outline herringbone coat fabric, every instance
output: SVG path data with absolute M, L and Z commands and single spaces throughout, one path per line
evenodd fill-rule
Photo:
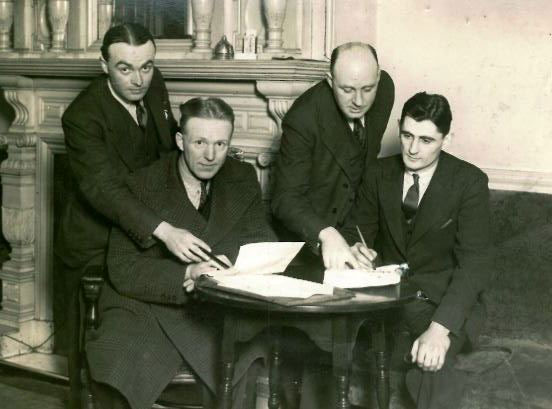
M 70 268 L 79 268 L 105 253 L 110 229 L 112 225 L 120 226 L 142 246 L 153 245 L 152 233 L 162 219 L 139 201 L 130 193 L 124 181 L 126 175 L 157 160 L 162 153 L 177 149 L 174 139 L 177 126 L 172 114 L 167 91 L 161 74 L 156 68 L 150 87 L 144 98 L 151 119 L 148 123 L 149 131 L 145 136 L 127 111 L 114 97 L 109 89 L 107 76 L 103 75 L 94 80 L 68 107 L 62 118 L 68 160 L 76 190 L 66 198 L 59 226 L 59 231 L 56 241 L 56 253 Z
M 490 223 L 488 177 L 478 168 L 445 152 L 441 152 L 436 170 L 418 208 L 411 237 L 407 240 L 402 204 L 404 166 L 401 155 L 381 159 L 365 173 L 365 178 L 359 190 L 359 197 L 342 233 L 351 244 L 359 241 L 355 225 L 359 226 L 369 247 L 377 249 L 380 262 L 384 264 L 408 263 L 410 270 L 410 281 L 423 291 L 437 307 L 432 319 L 457 334 L 464 328 L 471 341 L 475 343 L 485 317 L 485 310 L 480 296 L 488 285 L 491 276 L 490 253 Z
M 110 284 L 105 286 L 100 298 L 101 325 L 87 345 L 87 355 L 93 379 L 111 385 L 123 394 L 134 409 L 149 408 L 180 367 L 183 358 L 208 387 L 214 391 L 218 380 L 218 370 L 221 363 L 219 352 L 221 315 L 216 310 L 193 300 L 182 288 L 186 266 L 169 253 L 161 242 L 144 250 L 116 227 L 111 234 L 107 261 Z M 190 202 L 177 171 L 177 153 L 171 155 L 138 172 L 129 179 L 130 191 L 146 205 L 175 227 L 185 228 L 209 244 L 215 254 L 225 254 L 234 262 L 241 245 L 249 242 L 274 241 L 276 237 L 268 225 L 255 172 L 251 165 L 228 158 L 211 183 L 211 206 L 209 220 L 205 220 Z M 243 353 L 237 363 L 235 381 L 245 372 L 249 364 L 261 354 L 260 350 L 250 349 Z
M 305 241 L 311 249 L 316 249 L 319 231 L 326 227 L 341 225 L 352 207 L 356 193 L 353 159 L 359 155 L 360 145 L 355 141 L 350 128 L 335 100 L 332 89 L 324 79 L 300 96 L 294 103 L 283 119 L 282 127 L 283 131 L 279 154 L 275 163 L 273 174 L 274 185 L 271 204 L 274 217 L 300 240 Z M 365 165 L 375 160 L 380 150 L 382 137 L 385 131 L 394 101 L 394 85 L 390 76 L 382 70 L 375 101 L 365 116 L 366 148 Z

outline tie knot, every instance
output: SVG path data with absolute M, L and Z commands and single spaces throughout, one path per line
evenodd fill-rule
M 362 130 L 363 128 L 362 122 L 360 118 L 355 118 L 353 122 L 354 126 L 354 130 Z
M 419 175 L 415 173 L 412 174 L 412 175 L 414 183 L 415 184 L 417 185 L 419 181 Z

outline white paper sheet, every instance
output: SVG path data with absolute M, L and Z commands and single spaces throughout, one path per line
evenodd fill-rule
M 239 274 L 270 274 L 283 272 L 305 243 L 303 242 L 261 242 L 259 243 L 252 243 L 241 246 L 239 252 L 237 259 L 234 266 Z
M 398 265 L 389 265 L 380 267 L 374 270 L 352 269 L 329 269 L 325 270 L 324 279 L 324 284 L 328 284 L 340 288 L 358 288 L 382 286 L 397 284 L 400 282 L 401 275 Z
M 222 276 L 216 278 L 217 282 L 224 287 L 236 289 L 253 293 L 267 297 L 289 297 L 305 299 L 316 294 L 333 295 L 333 288 L 332 286 L 275 274 L 271 275 L 243 274 L 244 275 Z

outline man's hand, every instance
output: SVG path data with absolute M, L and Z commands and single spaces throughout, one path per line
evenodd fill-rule
M 442 325 L 436 322 L 431 322 L 431 323 L 427 330 L 418 337 L 414 342 L 411 351 L 412 359 L 412 363 L 416 363 L 422 369 L 426 371 L 437 371 L 441 369 L 445 361 L 445 357 L 450 345 L 450 339 L 448 335 L 450 331 Z
M 195 262 L 197 263 L 209 260 L 208 255 L 204 253 L 204 250 L 210 252 L 211 250 L 209 246 L 204 242 L 185 229 L 176 228 L 166 222 L 161 222 L 153 233 L 155 237 L 159 238 L 166 245 L 167 249 L 182 261 L 186 263 Z
M 202 275 L 206 274 L 214 277 L 222 275 L 228 275 L 235 274 L 234 268 L 225 269 L 214 260 L 210 260 L 187 265 L 183 286 L 187 292 L 191 292 L 194 288 L 196 280 Z M 232 264 L 226 256 L 222 255 L 218 255 L 217 257 L 228 265 L 232 266 Z
M 359 268 L 360 266 L 353 254 L 348 244 L 339 232 L 335 228 L 330 226 L 321 230 L 318 237 L 321 244 L 321 248 L 322 256 L 325 268 L 344 268 L 347 264 L 352 268 Z
M 351 251 L 354 256 L 362 268 L 370 269 L 374 269 L 374 262 L 377 256 L 377 252 L 375 250 L 368 248 L 365 244 L 358 242 L 351 246 Z

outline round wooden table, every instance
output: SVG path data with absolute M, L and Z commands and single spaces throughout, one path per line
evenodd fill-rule
M 223 373 L 219 398 L 220 407 L 230 409 L 232 398 L 232 384 L 234 368 L 234 346 L 238 339 L 237 329 L 249 325 L 253 332 L 260 332 L 263 328 L 270 327 L 280 328 L 284 326 L 294 327 L 307 333 L 319 347 L 332 353 L 333 372 L 337 390 L 336 408 L 345 409 L 351 407 L 348 400 L 349 378 L 354 342 L 359 327 L 368 319 L 372 322 L 371 329 L 377 369 L 376 385 L 379 409 L 387 409 L 389 405 L 389 387 L 388 368 L 386 356 L 384 313 L 415 299 L 419 295 L 416 288 L 404 281 L 397 285 L 350 290 L 355 294 L 352 298 L 326 301 L 319 303 L 287 306 L 230 292 L 213 284 L 200 281 L 196 288 L 200 299 L 221 306 L 224 313 L 224 324 L 222 344 Z M 269 372 L 269 409 L 279 408 L 278 381 L 279 383 L 280 350 L 279 339 L 277 330 L 273 341 Z M 310 277 L 312 281 L 320 282 L 321 272 Z M 309 279 L 303 272 L 297 275 L 304 279 Z M 290 277 L 295 274 L 286 272 Z

